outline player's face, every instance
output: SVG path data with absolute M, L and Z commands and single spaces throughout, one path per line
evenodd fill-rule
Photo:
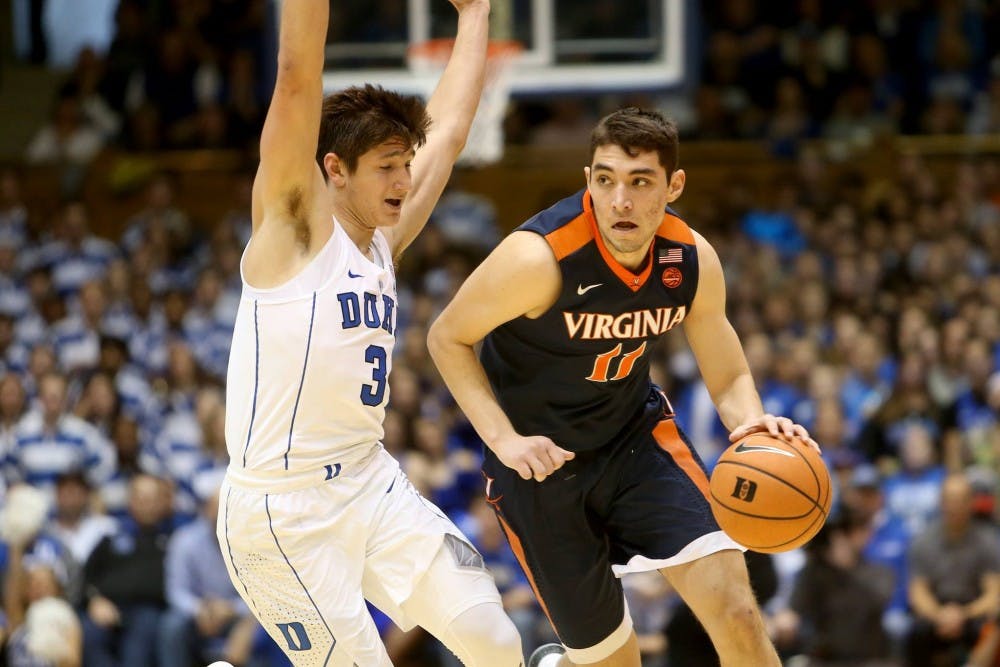
M 656 153 L 650 150 L 632 157 L 616 144 L 597 147 L 591 166 L 585 169 L 598 228 L 605 243 L 618 260 L 627 266 L 643 260 L 650 243 L 663 218 L 665 207 L 680 196 L 685 178 L 683 170 L 676 170 L 669 178 Z
M 368 151 L 360 156 L 356 169 L 349 177 L 348 192 L 352 207 L 367 224 L 373 227 L 390 226 L 399 222 L 402 205 L 412 185 L 410 165 L 415 153 L 412 147 L 399 140 L 390 140 Z

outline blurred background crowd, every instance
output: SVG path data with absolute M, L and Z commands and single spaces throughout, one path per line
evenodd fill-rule
M 682 95 L 668 95 L 674 116 L 690 139 L 764 139 L 780 154 L 792 153 L 798 140 L 818 137 L 862 144 L 884 134 L 986 134 L 1000 132 L 1000 39 L 1000 10 L 996 2 L 967 0 L 852 0 L 847 2 L 728 0 L 710 3 L 688 3 L 695 18 L 688 40 L 688 74 Z M 19 0 L 24 33 L 18 43 L 24 59 L 69 69 L 52 103 L 50 120 L 36 135 L 25 156 L 31 163 L 69 159 L 86 163 L 108 144 L 136 151 L 183 148 L 251 147 L 259 134 L 273 77 L 274 13 L 268 0 Z M 505 123 L 510 143 L 538 145 L 584 140 L 594 120 L 624 102 L 654 102 L 665 97 L 656 94 L 612 93 L 594 96 L 536 96 L 515 101 Z M 378 43 L 407 39 L 405 2 L 381 0 L 374 10 L 368 0 L 344 0 L 332 8 L 330 43 L 350 38 Z M 649 13 L 640 3 L 590 0 L 567 14 L 556 32 L 595 39 L 646 34 Z M 561 60 L 567 64 L 600 62 L 600 55 L 576 53 Z M 516 16 L 530 16 L 529 0 L 513 0 Z M 359 56 L 349 61 L 353 65 L 381 64 L 379 56 Z
M 679 200 L 676 210 L 717 247 L 727 275 L 729 314 L 743 342 L 766 409 L 803 423 L 821 444 L 835 483 L 835 509 L 825 529 L 806 549 L 776 556 L 747 555 L 771 634 L 789 665 L 821 667 L 1000 665 L 1000 528 L 1000 144 L 941 163 L 920 144 L 891 143 L 901 135 L 994 135 L 1000 132 L 1000 8 L 997 2 L 877 0 L 837 3 L 728 0 L 702 6 L 696 64 L 683 91 L 516 99 L 507 113 L 507 140 L 528 150 L 582 146 L 599 114 L 626 102 L 662 107 L 682 125 L 682 162 L 705 140 L 742 140 L 714 150 L 719 162 L 744 154 L 749 141 L 767 151 Z M 137 0 L 69 2 L 21 2 L 20 56 L 59 72 L 50 116 L 0 169 L 0 474 L 5 659 L 10 666 L 201 665 L 216 659 L 257 666 L 288 664 L 252 618 L 229 583 L 214 534 L 218 486 L 228 461 L 224 439 L 224 386 L 230 337 L 240 294 L 239 259 L 250 232 L 249 199 L 255 148 L 273 77 L 273 7 L 263 0 Z M 529 650 L 553 636 L 482 495 L 481 443 L 446 391 L 426 352 L 426 328 L 472 268 L 519 220 L 505 216 L 502 199 L 475 188 L 475 175 L 459 171 L 420 238 L 399 265 L 399 324 L 384 442 L 420 490 L 453 517 L 484 555 Z M 715 659 L 695 620 L 658 575 L 624 581 L 647 667 L 712 665 Z M 672 335 L 656 351 L 653 377 L 670 395 L 682 425 L 709 468 L 728 442 L 682 335 Z M 237 155 L 212 217 L 184 185 L 204 148 Z M 396 665 L 454 665 L 453 658 L 420 630 L 404 634 L 373 609 Z M 361 1 L 341 3 L 333 19 L 354 20 L 374 35 L 392 35 L 399 3 L 379 3 L 378 21 Z M 577 18 L 592 31 L 630 25 L 628 2 L 590 2 Z M 113 30 L 54 32 L 51 12 L 83 7 L 78 27 L 103 10 Z M 583 184 L 576 176 L 527 203 L 541 208 Z M 168 171 L 151 166 L 166 149 L 185 150 Z M 871 147 L 884 147 L 877 172 L 857 164 Z M 106 182 L 125 179 L 131 189 L 92 189 L 95 172 Z M 704 172 L 687 164 L 693 187 Z M 112 154 L 127 173 L 106 166 Z

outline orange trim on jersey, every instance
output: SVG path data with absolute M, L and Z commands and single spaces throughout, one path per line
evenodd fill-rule
M 674 419 L 660 421 L 654 429 L 652 434 L 660 448 L 669 454 L 674 461 L 699 489 L 705 497 L 709 499 L 709 481 L 705 473 L 692 456 L 691 452 L 682 439 Z
M 531 586 L 542 609 L 554 629 L 555 627 L 544 600 L 536 584 L 533 574 L 528 566 L 525 553 L 521 542 L 518 536 L 511 528 L 498 510 L 496 515 L 507 537 L 512 551 L 519 562 Z
M 657 230 L 656 235 L 662 238 L 672 241 L 691 245 L 695 245 L 695 239 L 693 233 L 686 223 L 676 216 L 670 213 L 666 213 L 660 226 Z
M 586 219 L 586 214 L 581 214 L 566 224 L 544 236 L 555 254 L 558 262 L 578 250 L 593 239 L 593 232 Z
M 647 281 L 651 274 L 653 265 L 652 256 L 654 244 L 650 243 L 649 254 L 644 269 L 641 273 L 637 274 L 623 266 L 616 260 L 607 248 L 597 226 L 596 217 L 593 212 L 592 198 L 588 190 L 583 197 L 584 214 L 591 227 L 591 235 L 595 240 L 600 253 L 606 264 L 625 285 L 634 292 L 639 290 Z

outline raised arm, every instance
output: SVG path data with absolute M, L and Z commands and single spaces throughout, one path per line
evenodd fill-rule
M 313 199 L 323 184 L 322 175 L 315 159 L 322 105 L 322 74 L 325 56 L 325 41 L 329 18 L 329 0 L 284 0 L 281 4 L 280 31 L 276 83 L 262 132 L 260 146 L 260 162 L 253 189 L 253 232 L 256 237 L 265 226 L 285 228 L 267 231 L 268 242 L 291 239 L 300 242 L 308 239 L 309 213 Z
M 543 238 L 532 232 L 516 232 L 503 241 L 471 275 L 432 326 L 428 335 L 428 348 L 442 376 L 459 405 L 486 444 L 504 464 L 518 472 L 522 478 L 541 481 L 574 455 L 560 448 L 547 437 L 518 434 L 499 404 L 483 368 L 474 351 L 474 346 L 496 327 L 523 315 L 536 316 L 548 309 L 558 296 L 561 279 L 555 259 Z
M 488 19 L 490 8 L 489 0 L 450 0 L 459 12 L 458 27 L 454 48 L 445 70 L 426 107 L 432 121 L 426 144 L 418 150 L 412 164 L 412 188 L 403 206 L 400 222 L 386 232 L 394 256 L 398 256 L 414 239 L 426 223 L 448 180 L 455 162 L 465 145 L 471 125 L 478 107 L 483 86 L 486 61 L 486 47 L 489 35 Z

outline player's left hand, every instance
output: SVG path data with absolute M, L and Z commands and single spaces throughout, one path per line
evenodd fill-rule
M 760 432 L 766 432 L 775 437 L 784 437 L 790 439 L 797 437 L 817 451 L 821 451 L 819 445 L 809 434 L 806 428 L 793 422 L 790 418 L 768 414 L 764 414 L 737 427 L 730 433 L 729 438 L 731 442 L 736 442 L 753 433 Z

